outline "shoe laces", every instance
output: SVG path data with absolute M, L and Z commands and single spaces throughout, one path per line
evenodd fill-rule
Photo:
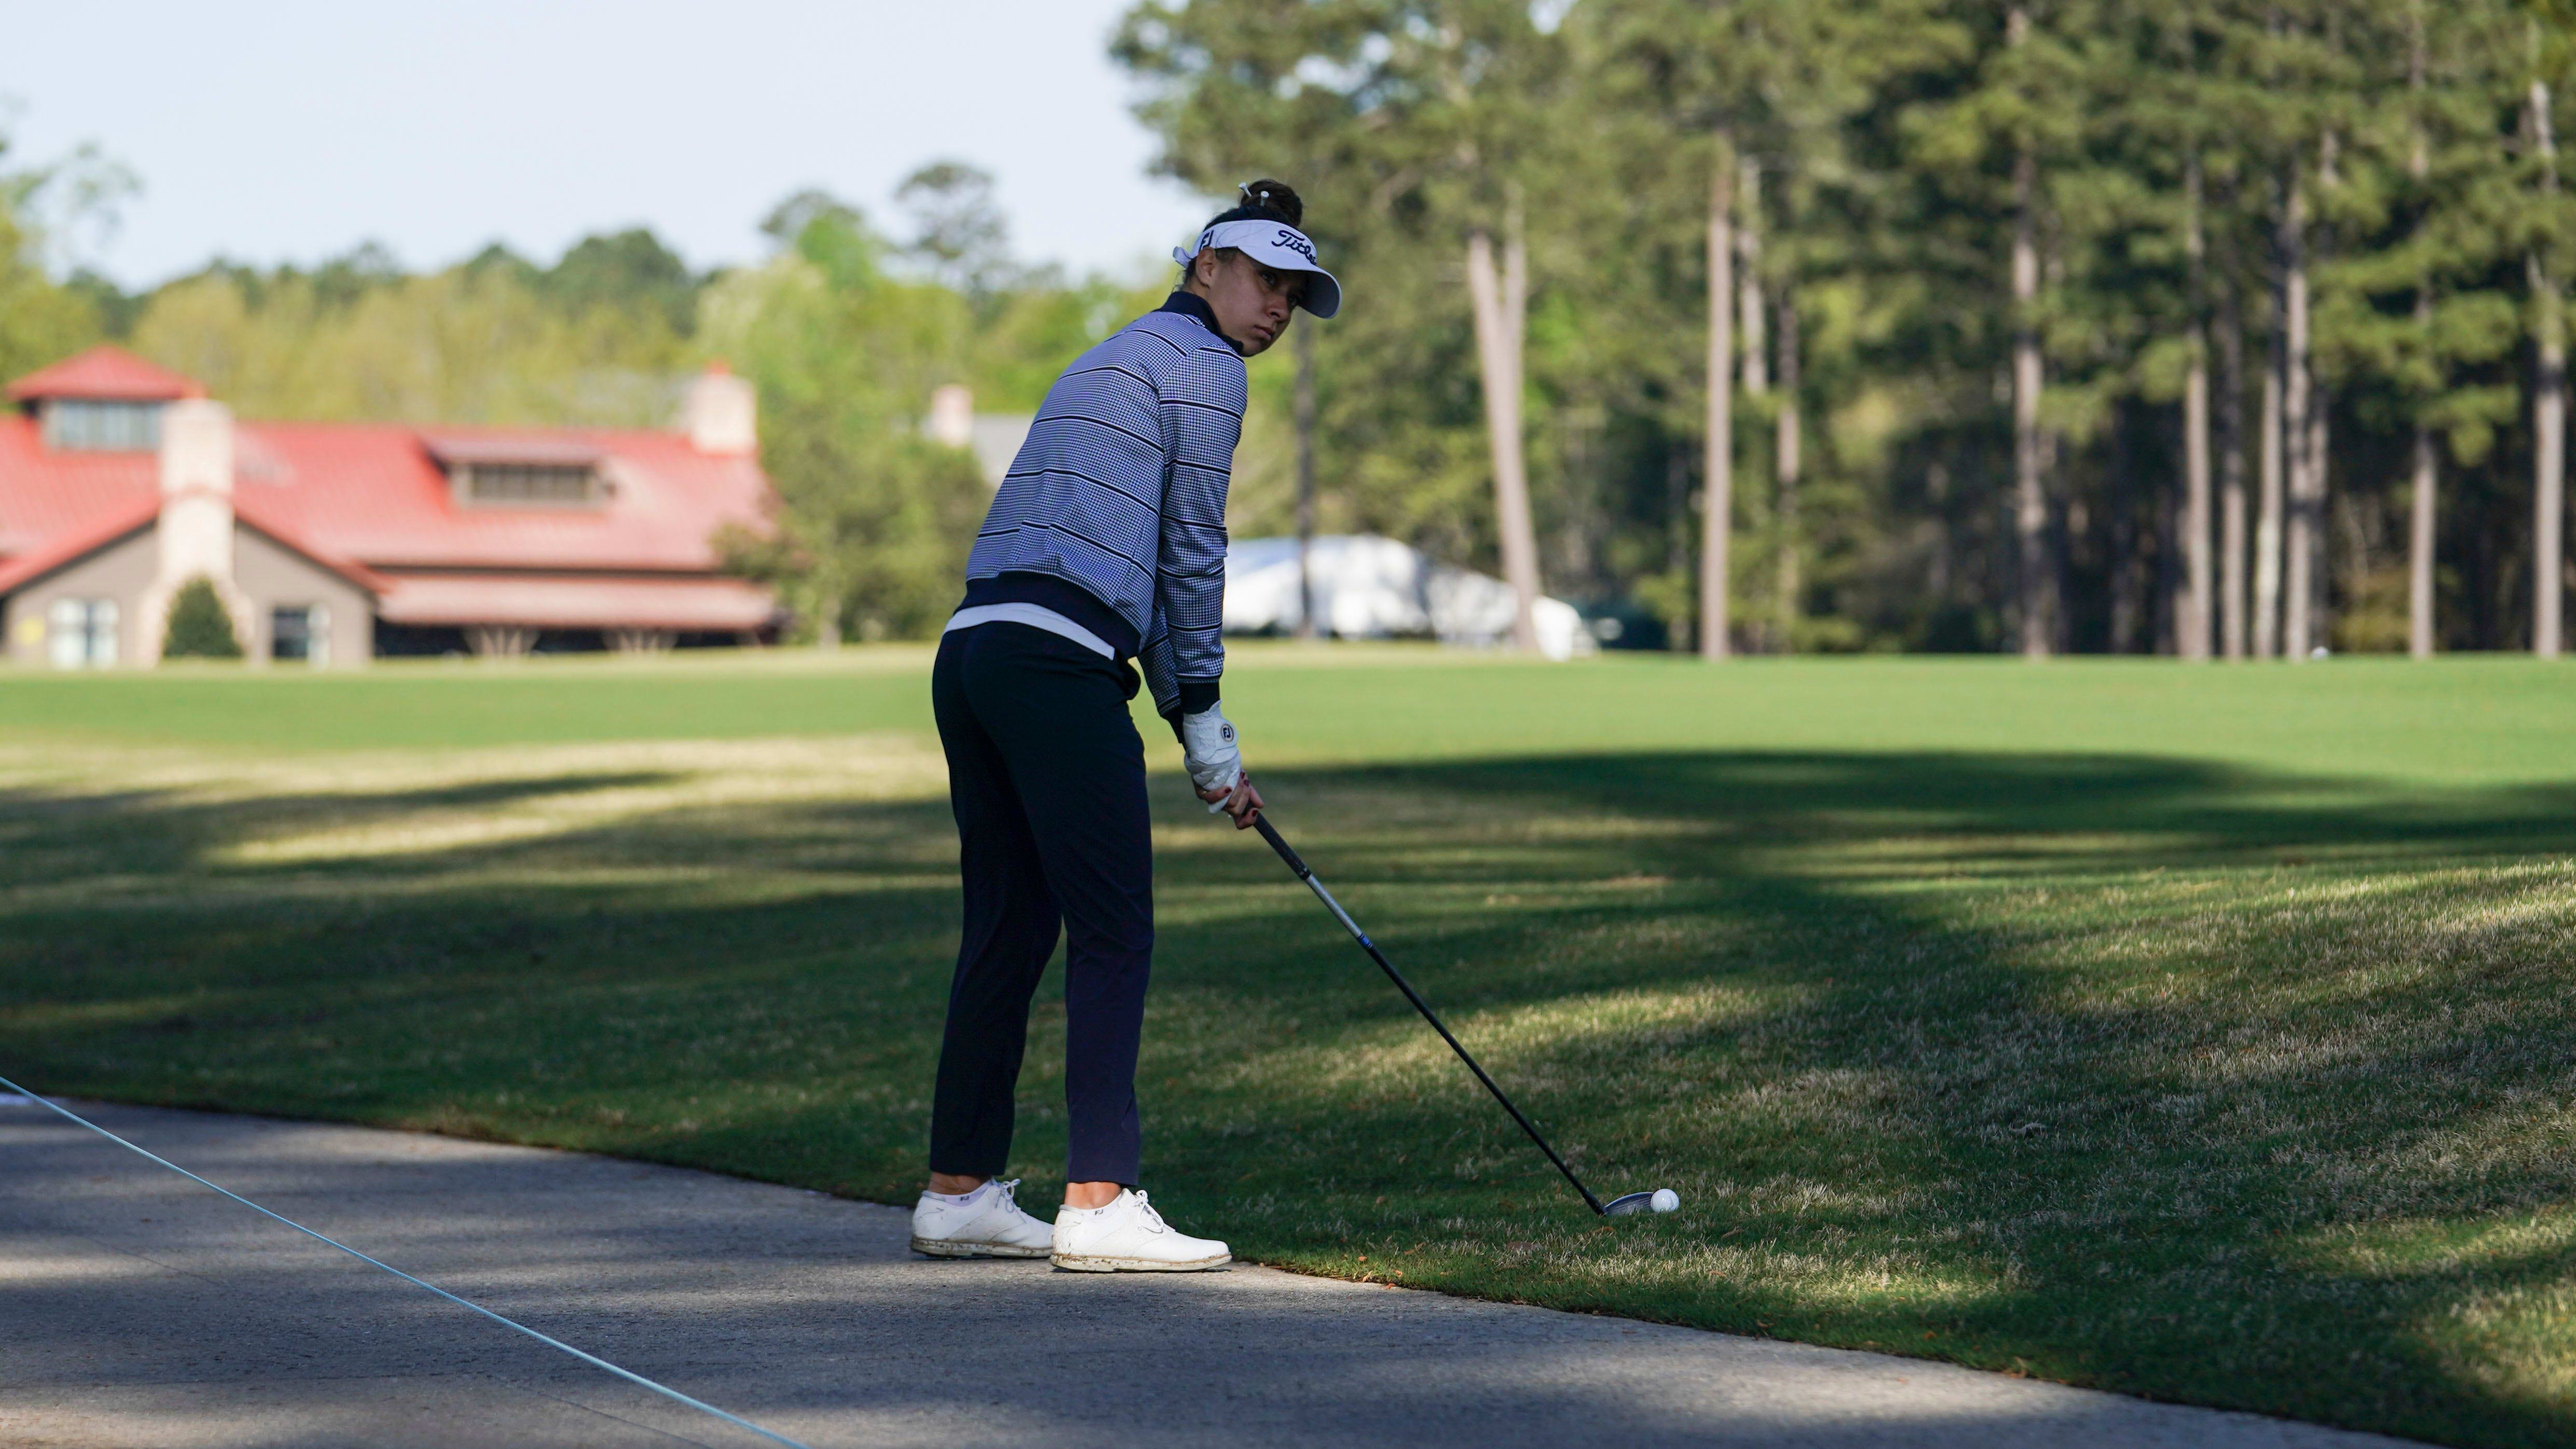
M 1016 1189 L 1021 1180 L 1016 1178 L 1008 1180 L 996 1180 L 1004 1208 L 1010 1211 L 1016 1212 Z
M 1168 1231 L 1168 1226 L 1156 1210 L 1151 1207 L 1148 1195 L 1143 1189 L 1135 1189 L 1134 1193 L 1141 1216 L 1150 1231 L 1159 1232 Z

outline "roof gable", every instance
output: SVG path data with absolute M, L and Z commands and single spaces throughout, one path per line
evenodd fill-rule
M 22 402 L 62 398 L 125 401 L 163 401 L 204 396 L 204 387 L 193 379 L 150 362 L 114 346 L 102 344 L 11 382 L 6 391 L 11 399 Z

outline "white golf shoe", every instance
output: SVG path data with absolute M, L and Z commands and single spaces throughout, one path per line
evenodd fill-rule
M 1190 1237 L 1170 1227 L 1150 1205 L 1146 1192 L 1125 1188 L 1109 1205 L 1096 1209 L 1060 1208 L 1054 1228 L 1050 1261 L 1056 1268 L 1087 1272 L 1148 1271 L 1182 1272 L 1216 1269 L 1232 1261 L 1225 1242 Z
M 987 1257 L 1036 1258 L 1049 1256 L 1053 1235 L 1048 1225 L 1019 1209 L 1014 1198 L 1018 1180 L 989 1180 L 961 1200 L 925 1191 L 914 1209 L 911 1250 L 931 1257 Z

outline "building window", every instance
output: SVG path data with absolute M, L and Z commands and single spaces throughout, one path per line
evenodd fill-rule
M 55 600 L 49 609 L 49 651 L 51 663 L 57 668 L 107 667 L 118 663 L 118 637 L 119 607 L 114 599 L 89 600 L 64 598 Z
M 329 663 L 329 610 L 324 605 L 278 606 L 271 614 L 271 658 L 280 661 L 302 661 L 318 668 Z
M 596 494 L 595 469 L 583 465 L 499 463 L 478 462 L 463 466 L 465 499 L 474 503 L 527 504 L 589 504 Z
M 57 450 L 107 451 L 154 451 L 159 445 L 162 403 L 81 399 L 55 399 L 43 405 L 42 424 L 46 445 Z

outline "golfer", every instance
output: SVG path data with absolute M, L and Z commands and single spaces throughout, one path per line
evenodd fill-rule
M 931 684 L 961 847 L 963 933 L 937 1069 L 927 1187 L 914 1211 L 912 1248 L 929 1256 L 1049 1257 L 1058 1268 L 1097 1272 L 1206 1270 L 1231 1261 L 1225 1242 L 1187 1236 L 1165 1223 L 1139 1188 L 1141 1131 L 1134 1079 L 1153 942 L 1152 864 L 1142 744 L 1129 715 L 1139 662 L 1158 711 L 1173 727 L 1198 796 L 1248 829 L 1262 808 L 1219 702 L 1227 485 L 1246 400 L 1245 360 L 1276 343 L 1300 305 L 1320 319 L 1336 314 L 1341 293 L 1301 229 L 1302 201 L 1284 183 L 1257 181 L 1174 256 L 1183 273 L 1169 300 L 1079 357 L 1053 385 L 972 546 L 964 602 L 945 628 Z M 1051 1228 L 1017 1207 L 1014 1181 L 996 1181 L 1008 1161 L 1030 1001 L 1062 928 L 1067 941 L 1065 1086 L 1070 1140 L 1064 1201 Z

